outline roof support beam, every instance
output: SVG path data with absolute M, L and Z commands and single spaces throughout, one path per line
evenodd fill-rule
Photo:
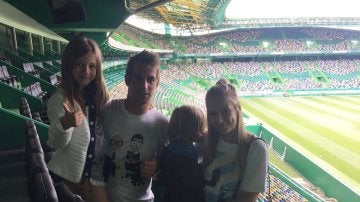
M 174 1 L 172 0 L 160 0 L 153 2 L 136 9 L 132 8 L 129 8 L 126 2 L 128 1 L 124 1 L 125 5 L 125 9 L 126 7 L 130 14 L 131 15 L 143 12 L 144 11 L 157 7 L 157 6 L 165 4 L 171 1 Z

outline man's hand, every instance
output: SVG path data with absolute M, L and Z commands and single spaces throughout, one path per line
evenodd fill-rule
M 146 178 L 150 178 L 153 177 L 154 174 L 157 168 L 157 166 L 156 153 L 153 158 L 149 160 L 145 161 L 144 160 L 141 164 L 141 166 L 140 168 L 142 177 Z
M 77 127 L 81 124 L 84 117 L 83 113 L 81 110 L 77 110 L 74 112 L 71 111 L 66 103 L 62 103 L 63 108 L 65 112 L 65 113 L 62 119 L 61 118 L 61 123 L 63 127 L 64 130 L 66 130 L 72 127 Z

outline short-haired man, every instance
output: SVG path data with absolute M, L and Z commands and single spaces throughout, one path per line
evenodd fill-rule
M 103 110 L 103 126 L 104 136 L 107 143 L 107 149 L 104 166 L 104 177 L 107 182 L 107 188 L 110 200 L 115 202 L 130 201 L 154 201 L 154 196 L 151 190 L 152 177 L 156 169 L 157 164 L 155 158 L 157 153 L 163 148 L 165 135 L 168 123 L 168 119 L 161 113 L 155 110 L 152 105 L 152 98 L 159 84 L 160 59 L 158 54 L 144 50 L 128 60 L 125 78 L 125 82 L 128 88 L 128 93 L 126 98 L 113 100 L 106 104 Z

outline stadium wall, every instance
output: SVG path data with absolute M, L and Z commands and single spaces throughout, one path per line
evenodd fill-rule
M 347 186 L 329 174 L 315 163 L 311 161 L 298 151 L 294 149 L 271 132 L 267 129 L 261 125 L 261 130 L 260 134 L 263 139 L 272 146 L 273 149 L 281 155 L 286 150 L 284 156 L 284 161 L 288 163 L 292 166 L 298 171 L 308 180 L 315 185 L 319 187 L 324 191 L 326 195 L 337 199 L 340 202 L 350 202 L 359 200 L 359 195 L 352 190 Z
M 310 202 L 317 202 L 321 201 L 319 198 L 310 192 L 290 178 L 283 173 L 275 167 L 270 164 L 269 167 L 269 172 L 276 177 L 287 184 L 287 185 L 300 194 Z M 268 143 L 266 144 L 270 144 L 271 140 L 269 141 L 268 138 L 266 140 L 264 137 L 262 124 L 250 125 L 250 124 L 245 126 L 247 131 L 262 137 Z

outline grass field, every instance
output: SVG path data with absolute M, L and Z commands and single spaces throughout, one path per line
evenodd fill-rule
M 279 131 L 284 136 L 297 145 L 317 158 L 313 158 L 314 161 L 322 161 L 329 167 L 323 169 L 335 171 L 335 174 L 338 179 L 344 180 L 344 183 L 358 190 L 360 186 L 360 96 L 310 96 L 308 97 L 277 97 L 255 98 L 242 98 L 241 101 L 244 112 L 250 116 L 255 118 Z

